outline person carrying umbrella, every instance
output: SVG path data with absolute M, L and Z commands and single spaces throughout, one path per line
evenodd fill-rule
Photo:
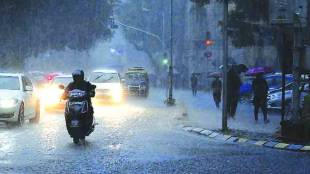
M 198 79 L 195 73 L 192 73 L 191 80 L 191 84 L 193 96 L 196 96 L 197 94 L 198 80 Z
M 258 116 L 259 108 L 261 108 L 264 116 L 264 122 L 267 123 L 270 121 L 267 118 L 267 96 L 269 88 L 268 85 L 267 81 L 264 79 L 263 74 L 264 73 L 258 73 L 252 83 L 252 87 L 254 95 L 254 102 L 253 100 L 254 108 L 254 112 L 255 122 L 259 121 L 258 120 Z
M 240 74 L 247 71 L 249 69 L 243 64 L 238 64 L 240 65 L 236 65 L 232 66 L 228 72 L 227 83 L 227 87 L 228 85 L 229 89 L 227 92 L 227 102 L 228 116 L 231 118 L 235 119 L 236 109 L 237 111 L 238 102 L 240 94 L 240 86 L 242 85 L 242 81 L 240 77 Z
M 213 80 L 212 84 L 213 98 L 217 108 L 219 108 L 219 105 L 221 101 L 222 84 L 221 80 L 220 80 L 218 75 L 217 77 L 216 75 L 215 80 Z

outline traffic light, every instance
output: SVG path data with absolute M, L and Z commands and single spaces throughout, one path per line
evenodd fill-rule
M 208 46 L 212 46 L 214 43 L 214 41 L 210 39 L 206 39 L 208 40 L 205 40 L 205 44 L 208 48 Z
M 163 60 L 162 58 L 162 64 L 164 65 L 168 65 L 169 61 L 168 58 L 164 58 Z
M 215 43 L 214 42 L 211 38 L 211 34 L 208 30 L 206 33 L 205 42 L 204 42 L 206 47 L 211 46 Z
M 162 59 L 161 60 L 161 64 L 165 66 L 169 64 L 169 61 L 167 53 L 165 52 L 163 55 Z

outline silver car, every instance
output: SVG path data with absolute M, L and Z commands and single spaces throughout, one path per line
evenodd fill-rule
M 40 106 L 39 97 L 35 94 L 33 85 L 29 78 L 22 74 L 16 74 L 0 73 L 0 121 L 3 122 L 10 123 L 15 125 L 22 126 L 26 119 L 30 120 L 30 122 L 34 123 L 38 123 L 40 118 Z
M 282 94 L 281 90 L 275 90 L 277 91 L 270 92 L 268 95 L 268 97 L 267 108 L 271 110 L 281 110 L 282 102 Z M 291 105 L 292 98 L 293 92 L 291 84 L 287 89 L 285 92 L 285 103 L 287 107 L 290 107 Z M 302 105 L 304 97 L 309 94 L 309 85 L 305 83 L 301 89 L 300 98 L 302 102 L 301 101 L 301 105 Z

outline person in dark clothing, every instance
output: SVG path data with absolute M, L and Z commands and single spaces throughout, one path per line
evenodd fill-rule
M 213 80 L 212 84 L 213 98 L 217 108 L 219 108 L 219 105 L 221 101 L 222 84 L 222 82 L 221 81 L 218 76 L 217 78 L 216 76 L 215 80 Z
M 238 103 L 239 97 L 239 89 L 241 85 L 241 80 L 238 73 L 237 72 L 234 68 L 231 68 L 228 73 L 227 83 L 229 91 L 228 89 L 227 94 L 227 102 L 228 108 L 227 106 L 228 113 L 228 117 L 235 118 L 235 115 Z
M 77 70 L 72 73 L 73 81 L 74 82 L 68 83 L 70 84 L 66 87 L 64 92 L 62 96 L 62 99 L 66 100 L 69 96 L 69 92 L 75 89 L 81 90 L 86 92 L 87 96 L 87 99 L 89 107 L 89 116 L 84 120 L 85 122 L 85 131 L 88 131 L 88 129 L 93 123 L 93 114 L 94 112 L 93 107 L 91 101 L 91 97 L 94 97 L 95 95 L 95 90 L 96 86 L 91 84 L 90 82 L 84 80 L 84 72 L 81 70 Z M 69 125 L 68 120 L 66 115 L 66 123 L 67 127 Z
M 235 116 L 238 104 L 240 93 L 240 87 L 242 84 L 241 78 L 240 77 L 240 73 L 245 72 L 247 71 L 247 67 L 245 65 L 241 64 L 240 65 L 236 65 L 232 66 L 228 72 L 227 83 L 228 87 L 227 96 L 227 101 L 228 117 L 235 119 Z
M 264 122 L 267 123 L 269 122 L 267 118 L 267 96 L 269 88 L 267 82 L 263 77 L 263 74 L 258 74 L 252 83 L 252 87 L 254 95 L 254 102 L 253 100 L 254 108 L 254 113 L 256 123 L 258 120 L 258 116 L 259 108 L 261 108 L 263 112 L 264 118 Z
M 69 94 L 69 91 L 71 91 L 75 89 L 78 89 L 86 92 L 88 95 L 87 99 L 90 105 L 91 105 L 91 97 L 95 96 L 95 90 L 93 90 L 97 87 L 89 82 L 84 80 L 84 72 L 81 70 L 77 70 L 72 73 L 73 81 L 74 82 L 69 83 L 69 84 L 65 89 L 64 93 L 62 96 L 63 99 L 67 99 Z
M 192 72 L 191 80 L 191 84 L 193 96 L 196 96 L 197 94 L 198 80 L 197 76 L 193 73 Z

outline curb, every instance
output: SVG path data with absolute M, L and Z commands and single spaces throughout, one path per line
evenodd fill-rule
M 293 151 L 304 152 L 310 152 L 310 145 L 289 144 L 283 142 L 273 141 L 258 140 L 250 139 L 224 134 L 218 131 L 214 131 L 195 127 L 180 125 L 181 128 L 185 131 L 192 133 L 194 133 L 210 138 L 227 142 L 234 143 L 240 143 L 249 144 L 257 146 L 266 147 L 276 149 Z

